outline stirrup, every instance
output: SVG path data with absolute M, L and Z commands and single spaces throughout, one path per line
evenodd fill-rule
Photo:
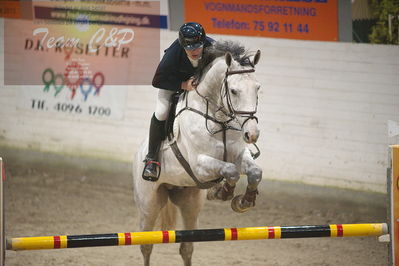
M 149 181 L 154 182 L 158 181 L 161 171 L 161 165 L 158 161 L 152 160 L 144 160 L 145 164 L 142 174 L 142 178 L 145 180 Z M 154 174 L 150 172 L 152 170 L 147 168 L 152 166 L 156 168 L 155 169 L 156 173 Z M 147 170 L 149 171 L 146 171 Z M 149 172 L 151 173 L 148 173 Z

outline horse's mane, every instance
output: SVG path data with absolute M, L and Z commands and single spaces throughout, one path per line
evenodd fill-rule
M 254 66 L 250 59 L 251 53 L 250 55 L 244 46 L 237 42 L 229 41 L 217 41 L 212 45 L 205 48 L 203 54 L 202 58 L 199 62 L 194 78 L 195 82 L 197 83 L 200 81 L 205 69 L 217 58 L 224 56 L 228 51 L 232 55 L 233 59 L 238 62 L 242 66 L 249 66 L 254 67 Z

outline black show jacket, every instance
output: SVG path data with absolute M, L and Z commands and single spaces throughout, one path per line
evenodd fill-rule
M 195 73 L 195 69 L 192 65 L 184 49 L 180 44 L 178 40 L 175 40 L 170 47 L 166 49 L 163 57 L 156 70 L 152 83 L 154 87 L 167 90 L 177 91 L 181 89 L 181 83 L 188 80 Z M 207 37 L 203 48 L 210 46 L 215 41 L 212 39 Z

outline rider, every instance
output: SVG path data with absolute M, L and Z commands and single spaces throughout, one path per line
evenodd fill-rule
M 179 32 L 179 38 L 172 43 L 170 47 L 166 49 L 163 58 L 159 64 L 151 84 L 158 89 L 158 94 L 156 108 L 151 120 L 149 135 L 148 153 L 144 161 L 145 165 L 142 176 L 146 180 L 154 182 L 158 180 L 160 163 L 158 161 L 158 154 L 162 140 L 165 140 L 165 122 L 168 116 L 170 108 L 170 102 L 172 94 L 182 90 L 189 91 L 194 89 L 193 81 L 192 77 L 201 58 L 205 47 L 211 46 L 214 40 L 206 36 L 204 29 L 199 23 L 189 22 L 181 26 Z

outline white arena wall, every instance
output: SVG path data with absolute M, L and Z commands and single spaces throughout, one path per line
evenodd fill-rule
M 291 40 L 248 37 L 240 37 L 211 35 L 216 39 L 229 39 L 238 40 L 252 50 L 260 49 L 262 53 L 261 61 L 256 67 L 257 76 L 262 85 L 259 102 L 259 124 L 262 132 L 258 143 L 262 153 L 257 163 L 263 167 L 264 178 L 379 192 L 386 192 L 386 169 L 388 165 L 388 144 L 398 143 L 398 138 L 389 138 L 387 132 L 387 120 L 399 121 L 399 46 L 392 46 Z M 30 150 L 53 154 L 75 156 L 79 158 L 96 158 L 125 163 L 130 162 L 138 145 L 147 135 L 150 118 L 155 107 L 156 90 L 148 86 L 129 86 L 123 117 L 119 119 L 102 119 L 64 114 L 28 111 L 17 106 L 21 87 L 1 85 L 0 90 L 0 157 L 2 147 L 7 149 Z M 178 32 L 161 31 L 162 51 L 176 38 Z M 4 84 L 3 70 L 4 64 L 2 59 L 0 65 L 1 80 L 0 84 Z M 3 36 L 0 49 L 3 58 Z

